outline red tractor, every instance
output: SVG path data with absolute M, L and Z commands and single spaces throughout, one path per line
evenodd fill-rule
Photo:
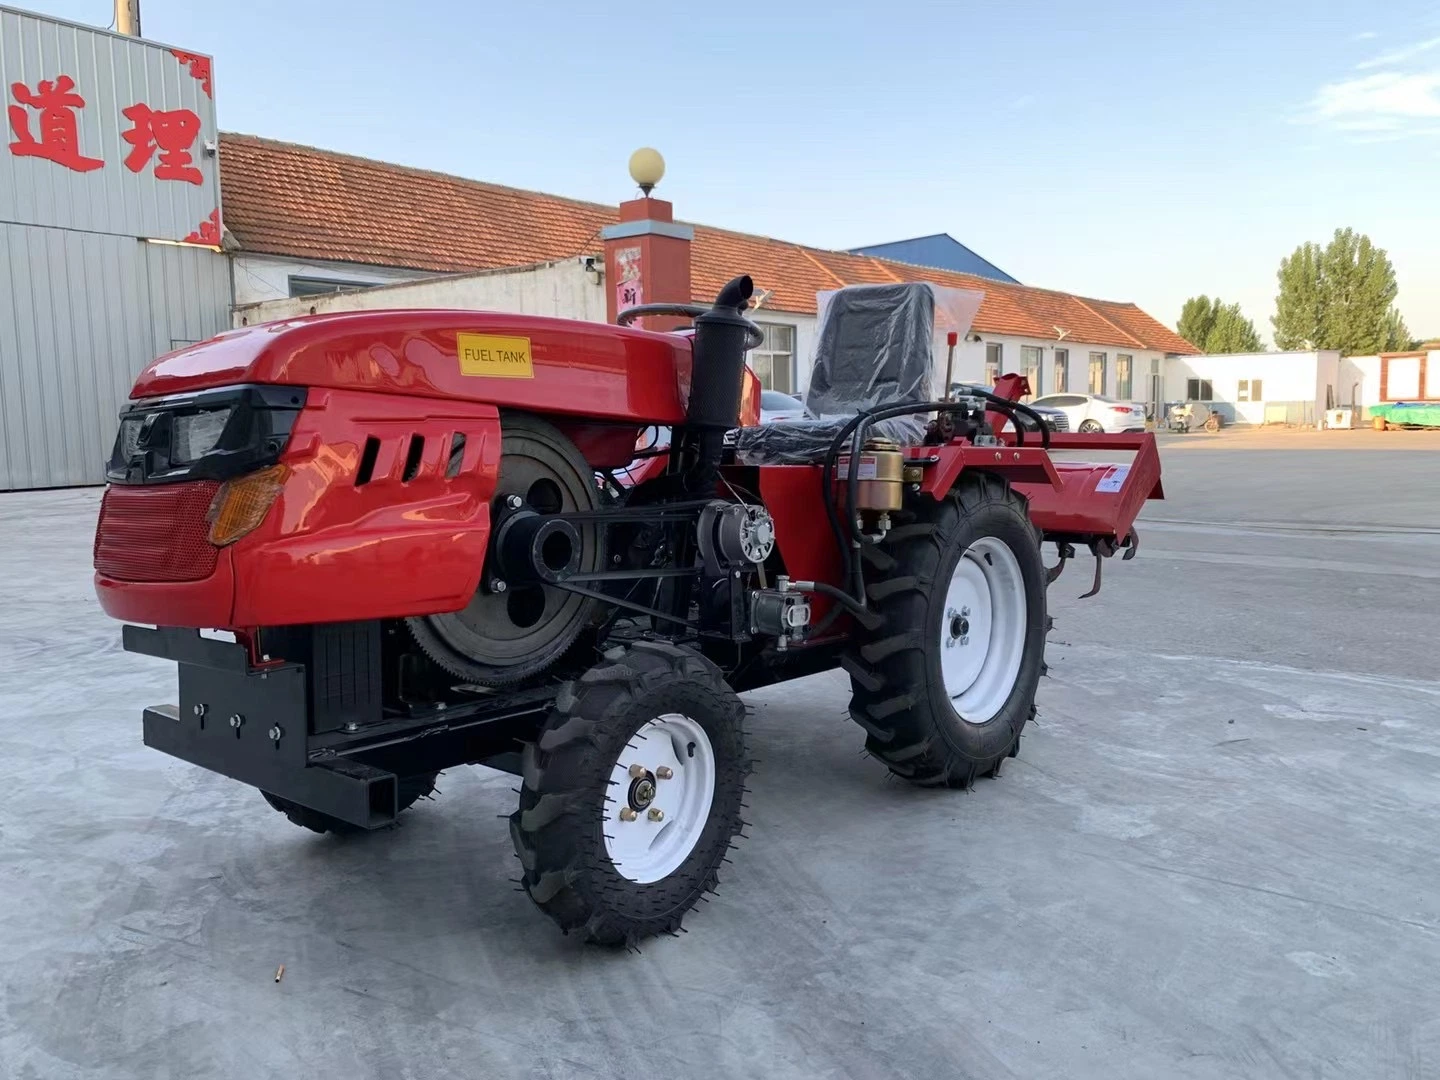
M 752 284 L 743 276 L 722 289 L 712 308 L 650 305 L 621 315 L 693 318 L 680 332 L 465 311 L 378 311 L 323 315 L 239 329 L 157 359 L 139 377 L 120 423 L 95 539 L 96 592 L 123 628 L 125 649 L 178 662 L 179 703 L 144 710 L 146 744 L 253 786 L 294 823 L 322 833 L 380 829 L 433 788 L 439 770 L 476 762 L 523 778 L 510 829 L 529 897 L 564 929 L 601 943 L 626 943 L 672 929 L 709 888 L 738 830 L 750 761 L 742 691 L 841 667 L 852 681 L 851 713 L 872 756 L 915 785 L 969 788 L 1017 753 L 1044 665 L 1047 584 L 1083 544 L 1099 558 L 1136 549 L 1132 523 L 1146 498 L 1162 497 L 1153 436 L 1054 435 L 1022 404 L 1023 378 L 935 401 L 936 290 L 922 284 L 843 288 L 825 304 L 804 421 L 758 427 L 758 383 L 744 361 L 761 336 L 745 315 Z M 1050 449 L 1133 450 L 1129 465 L 1055 461 Z M 643 431 L 669 430 L 668 446 L 636 452 Z M 1047 572 L 1040 544 L 1055 543 L 1060 561 Z

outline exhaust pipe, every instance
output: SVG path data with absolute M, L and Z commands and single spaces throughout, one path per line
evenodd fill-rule
M 746 352 L 754 346 L 755 325 L 742 315 L 753 293 L 753 281 L 747 274 L 727 283 L 719 292 L 710 311 L 696 317 L 690 394 L 687 405 L 687 425 L 697 428 L 727 430 L 736 427 L 741 401 Z

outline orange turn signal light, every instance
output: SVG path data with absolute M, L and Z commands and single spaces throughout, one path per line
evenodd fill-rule
M 281 491 L 291 472 L 288 466 L 277 464 L 247 475 L 226 481 L 213 499 L 206 518 L 211 524 L 209 539 L 215 546 L 225 546 L 236 542 L 259 526 Z

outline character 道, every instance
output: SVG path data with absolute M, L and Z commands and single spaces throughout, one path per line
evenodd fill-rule
M 54 80 L 41 80 L 34 92 L 25 84 L 17 82 L 11 85 L 12 96 L 21 104 L 10 105 L 7 110 L 10 126 L 17 138 L 8 145 L 13 155 L 38 157 L 81 173 L 103 168 L 104 160 L 84 156 L 80 150 L 77 111 L 85 106 L 85 98 L 74 92 L 75 82 L 70 76 L 61 74 Z M 38 138 L 32 133 L 26 106 L 38 110 Z

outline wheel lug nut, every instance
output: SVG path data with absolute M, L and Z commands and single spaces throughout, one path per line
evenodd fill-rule
M 647 813 L 648 819 L 653 822 L 663 821 L 664 815 L 663 811 L 657 808 L 651 808 Z
M 628 774 L 633 779 L 638 779 L 644 777 L 647 771 L 641 764 L 633 764 L 629 767 Z
M 619 816 L 622 821 L 631 822 L 637 820 L 637 814 L 635 810 L 627 806 L 620 810 Z
M 522 505 L 523 501 L 520 496 L 512 494 L 506 498 L 505 502 L 508 509 L 513 510 L 518 510 Z
M 663 780 L 673 778 L 673 771 L 670 767 L 664 766 L 659 766 L 656 771 L 656 778 Z

